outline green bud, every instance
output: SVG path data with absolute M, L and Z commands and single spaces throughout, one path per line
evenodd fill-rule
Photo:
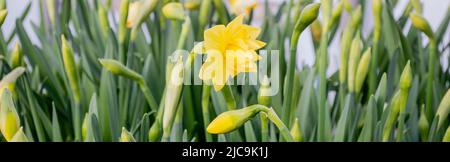
M 387 83 L 387 77 L 386 73 L 383 73 L 383 74 L 380 81 L 378 85 L 378 86 L 376 93 L 375 91 L 376 101 L 380 103 L 380 102 L 384 104 L 385 99 L 386 99 Z
M 399 85 L 401 90 L 406 90 L 410 88 L 412 83 L 412 74 L 410 65 L 410 61 L 408 61 L 401 75 L 400 80 L 400 85 Z
M 419 126 L 418 124 L 420 136 L 422 141 L 426 141 L 428 140 L 429 128 L 429 123 L 425 112 L 425 108 L 423 105 L 421 108 L 419 120 Z
M 355 91 L 356 93 L 360 93 L 362 86 L 367 75 L 370 63 L 371 55 L 371 48 L 368 48 L 364 53 L 360 61 L 359 61 L 357 70 L 356 74 L 355 87 Z
M 136 72 L 126 67 L 121 63 L 115 60 L 109 59 L 99 59 L 100 64 L 106 69 L 112 73 L 135 81 L 140 82 L 143 80 L 142 76 Z
M 20 127 L 16 134 L 13 136 L 10 142 L 30 142 L 30 141 L 26 135 L 23 131 L 23 129 L 24 128 Z
M 436 116 L 439 116 L 438 127 L 439 129 L 444 123 L 444 122 L 447 118 L 449 114 L 450 110 L 450 89 L 449 89 L 442 99 L 439 105 L 438 109 L 436 113 Z
M 23 62 L 23 56 L 22 49 L 20 47 L 19 41 L 18 43 L 17 41 L 12 51 L 11 56 L 10 63 L 11 61 L 11 66 L 12 68 L 16 68 L 20 66 L 22 66 Z
M 302 33 L 305 28 L 310 25 L 313 21 L 317 19 L 319 12 L 320 7 L 320 3 L 314 3 L 307 6 L 303 9 L 299 19 L 296 24 L 294 30 L 298 33 Z
M 360 58 L 361 48 L 361 44 L 360 34 L 358 33 L 353 40 L 352 43 L 349 56 L 348 65 L 348 88 L 350 92 L 355 92 L 355 78 L 356 72 Z
M 80 102 L 80 90 L 79 83 L 77 66 L 75 62 L 74 54 L 71 46 L 67 41 L 63 34 L 62 36 L 61 34 L 62 48 L 61 46 L 62 53 L 62 57 L 66 74 L 67 77 L 71 88 L 72 90 L 73 96 L 76 102 Z
M 268 77 L 266 76 L 264 76 L 263 81 L 262 79 L 261 84 L 258 95 L 258 103 L 265 106 L 269 106 L 270 104 L 270 82 Z
M 161 136 L 162 129 L 161 126 L 161 122 L 158 120 L 157 119 L 150 129 L 148 134 L 149 138 L 150 143 L 151 142 L 155 142 L 159 140 Z
M 167 4 L 162 8 L 162 12 L 164 16 L 168 19 L 175 20 L 184 20 L 185 16 L 183 6 L 181 3 L 173 2 Z
M 443 142 L 450 142 L 450 125 L 447 129 L 443 138 Z
M 88 141 L 86 140 L 87 134 L 89 121 L 88 119 L 89 115 L 90 114 L 86 113 L 84 119 L 83 118 L 82 129 L 82 140 L 84 141 Z
M 136 141 L 132 134 L 128 131 L 127 130 L 125 127 L 122 127 L 122 132 L 120 137 L 119 142 L 136 142 Z
M 18 131 L 20 127 L 20 120 L 13 101 L 11 93 L 7 88 L 3 92 L 1 99 L 0 106 L 0 130 L 6 140 L 7 141 L 11 141 L 13 137 Z
M 0 26 L 2 26 L 5 20 L 8 13 L 9 12 L 5 9 L 3 10 L 1 10 L 0 13 Z
M 218 116 L 211 122 L 207 128 L 207 132 L 211 133 L 212 134 L 223 134 L 231 132 L 239 128 L 244 125 L 247 121 L 251 119 L 262 110 L 261 109 L 258 105 L 253 105 L 255 106 L 252 106 L 236 110 L 227 111 L 223 113 Z
M 430 39 L 434 39 L 434 34 L 428 22 L 425 18 L 420 15 L 416 13 L 411 13 L 410 16 L 413 26 L 415 27 L 427 35 Z
M 293 138 L 295 142 L 302 142 L 303 140 L 303 139 L 300 128 L 298 120 L 298 118 L 297 119 L 296 117 L 293 125 L 290 131 L 291 135 Z

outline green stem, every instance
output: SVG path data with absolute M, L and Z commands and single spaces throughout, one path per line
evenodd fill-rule
M 289 59 L 288 68 L 286 79 L 286 89 L 284 90 L 292 90 L 293 88 L 294 75 L 295 71 L 296 63 L 296 54 L 299 37 L 301 33 L 297 31 L 293 31 L 293 34 L 291 39 L 290 48 L 290 55 Z M 283 122 L 288 123 L 289 121 L 289 111 L 288 111 L 291 106 L 292 102 L 292 95 L 285 95 L 286 99 L 284 103 L 283 109 L 283 113 L 282 118 Z
M 151 93 L 143 78 L 142 78 L 137 82 L 146 99 L 147 102 L 152 110 L 152 111 L 157 112 L 158 112 L 158 105 L 154 97 Z
M 288 142 L 294 142 L 294 140 L 290 133 L 290 131 L 283 122 L 277 115 L 275 111 L 271 108 L 268 108 L 264 106 L 264 107 L 261 108 L 261 112 L 262 111 L 267 114 L 268 119 L 276 125 L 280 132 L 280 133 L 284 140 L 285 140 Z
M 426 99 L 426 108 L 427 118 L 429 119 L 433 119 L 433 113 L 434 115 L 432 108 L 433 86 L 434 79 L 435 75 L 435 71 L 436 49 L 436 43 L 434 39 L 430 38 L 430 42 L 429 53 L 430 51 L 429 59 L 429 63 L 427 80 Z
M 399 119 L 398 123 L 399 121 L 397 132 L 397 137 L 396 141 L 398 142 L 402 142 L 403 140 L 404 122 L 406 115 L 407 114 L 403 112 L 401 113 L 400 114 L 398 121 Z
M 207 128 L 210 122 L 210 116 L 209 107 L 211 91 L 211 86 L 205 84 L 203 85 L 202 100 L 202 112 L 203 118 L 204 128 Z M 205 129 L 205 133 L 206 141 L 208 142 L 212 142 L 213 140 L 211 133 L 210 135 Z
M 269 137 L 268 118 L 266 114 L 260 114 L 261 130 L 261 142 L 269 142 Z
M 319 55 L 319 69 L 318 67 L 319 73 L 319 95 L 318 124 L 318 137 L 319 141 L 327 141 L 326 123 L 326 115 L 328 115 L 326 112 L 326 105 L 327 101 L 326 86 L 326 79 L 327 60 L 328 62 L 327 53 L 327 49 L 328 39 L 327 32 L 323 32 L 323 34 L 321 40 Z
M 226 101 L 227 106 L 228 110 L 235 110 L 237 106 L 236 107 L 236 102 L 232 91 L 231 88 L 231 86 L 227 84 L 222 90 L 222 92 Z

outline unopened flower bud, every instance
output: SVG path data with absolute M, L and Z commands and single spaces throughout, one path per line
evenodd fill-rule
M 399 85 L 401 90 L 409 90 L 410 86 L 411 88 L 412 81 L 413 77 L 412 79 L 412 74 L 410 65 L 410 61 L 409 60 L 405 67 L 401 75 L 400 80 L 400 85 Z
M 258 103 L 262 105 L 269 106 L 270 104 L 270 82 L 267 76 L 264 76 L 263 81 L 262 79 L 261 84 L 258 95 Z
M 102 65 L 105 68 L 112 73 L 129 79 L 137 81 L 141 81 L 142 80 L 142 76 L 134 71 L 126 67 L 121 63 L 115 60 L 109 59 L 99 59 L 99 61 Z
M 355 88 L 355 92 L 358 93 L 360 92 L 363 84 L 366 78 L 368 71 L 370 63 L 371 55 L 371 48 L 368 48 L 361 58 L 361 59 L 358 64 L 358 68 L 356 73 Z
M 127 129 L 123 127 L 122 130 L 121 136 L 120 137 L 119 142 L 136 142 L 136 141 L 132 134 L 128 131 L 127 130 Z
M 434 34 L 427 20 L 420 15 L 416 13 L 411 13 L 410 16 L 413 26 L 421 31 L 426 34 L 429 38 L 434 39 Z
M 251 106 L 249 107 L 248 107 L 236 110 L 227 111 L 223 113 L 218 116 L 211 122 L 207 128 L 207 132 L 211 133 L 212 134 L 223 134 L 231 132 L 239 128 L 243 125 L 249 120 L 261 111 L 260 107 L 256 106 Z
M 303 139 L 300 128 L 298 120 L 298 118 L 296 118 L 292 127 L 290 131 L 291 134 L 295 142 L 302 142 L 303 140 Z
M 185 14 L 184 15 L 183 5 L 180 3 L 175 2 L 172 2 L 167 4 L 162 8 L 163 15 L 168 19 L 175 20 L 184 20 Z
M 302 12 L 299 19 L 296 24 L 294 30 L 299 33 L 300 33 L 315 20 L 317 19 L 319 12 L 320 7 L 320 3 L 314 3 L 305 7 Z

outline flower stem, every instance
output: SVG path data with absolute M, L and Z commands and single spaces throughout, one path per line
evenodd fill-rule
M 210 122 L 209 109 L 210 98 L 211 92 L 211 86 L 205 84 L 203 85 L 202 100 L 202 112 L 203 118 L 204 128 L 207 128 Z M 213 140 L 211 133 L 210 135 L 205 129 L 205 133 L 206 141 L 208 142 L 212 142 Z
M 235 110 L 236 108 L 236 103 L 233 93 L 231 89 L 231 86 L 227 84 L 222 90 L 222 92 L 226 101 L 227 106 L 228 110 Z
M 436 46 L 436 42 L 435 40 L 431 38 L 430 41 L 429 53 L 430 52 L 429 58 L 428 77 L 427 75 L 428 80 L 427 80 L 426 99 L 426 110 L 428 120 L 433 118 L 432 103 L 433 89 L 433 85 L 435 74 L 435 68 Z

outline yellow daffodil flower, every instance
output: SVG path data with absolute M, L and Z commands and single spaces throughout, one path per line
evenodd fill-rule
M 215 90 L 218 91 L 222 89 L 227 81 L 229 77 L 235 77 L 237 74 L 245 72 L 257 72 L 257 66 L 256 62 L 262 58 L 255 51 L 265 46 L 265 43 L 256 39 L 260 33 L 262 29 L 243 24 L 244 15 L 240 15 L 227 25 L 217 25 L 205 31 L 204 36 L 204 49 L 208 57 L 200 70 L 200 79 L 205 80 L 211 80 Z
M 246 14 L 248 14 L 252 9 L 256 8 L 258 2 L 256 1 L 258 0 L 229 0 L 230 4 L 231 12 L 237 15 Z

